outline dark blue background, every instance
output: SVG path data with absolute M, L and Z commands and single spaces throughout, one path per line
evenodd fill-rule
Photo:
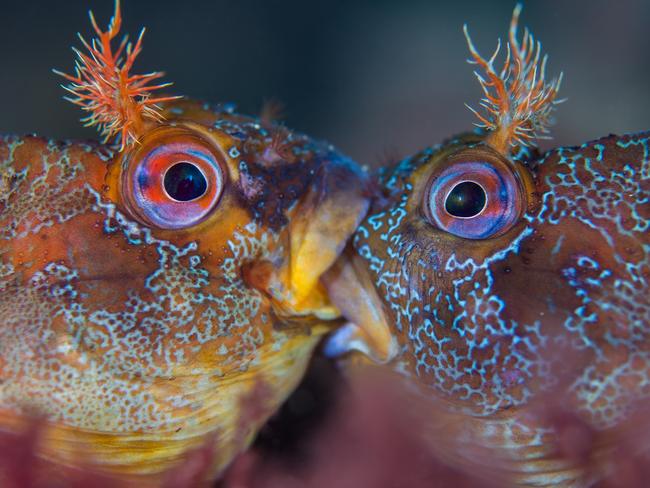
M 135 36 L 141 26 L 147 26 L 143 53 L 135 68 L 140 71 L 165 70 L 177 93 L 215 101 L 235 101 L 243 112 L 256 113 L 265 99 L 276 98 L 284 103 L 287 126 L 328 139 L 362 163 L 377 164 L 387 157 L 400 157 L 468 127 L 475 121 L 463 103 L 476 104 L 481 93 L 466 62 L 467 52 L 461 28 L 467 21 L 476 44 L 484 55 L 493 49 L 498 36 L 505 36 L 514 2 L 459 1 L 451 2 L 370 0 L 314 2 L 307 1 L 233 0 L 124 0 L 125 30 Z M 570 98 L 557 112 L 556 143 L 573 144 L 609 133 L 650 129 L 650 102 L 648 78 L 650 71 L 650 38 L 646 32 L 650 17 L 650 2 L 639 0 L 575 0 L 526 1 L 521 23 L 530 26 L 550 55 L 549 74 L 566 73 L 561 95 Z M 35 133 L 61 138 L 95 137 L 94 131 L 80 128 L 80 110 L 61 100 L 60 81 L 49 69 L 72 70 L 73 56 L 69 46 L 78 44 L 74 33 L 92 34 L 86 11 L 92 7 L 101 25 L 107 24 L 112 12 L 112 0 L 70 1 L 27 0 L 2 3 L 0 18 L 0 92 L 2 96 L 0 132 Z

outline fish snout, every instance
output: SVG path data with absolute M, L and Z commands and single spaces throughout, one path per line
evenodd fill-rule
M 307 190 L 291 211 L 288 224 L 283 231 L 280 245 L 272 258 L 254 262 L 244 268 L 243 276 L 248 285 L 259 290 L 271 300 L 276 313 L 285 318 L 310 317 L 325 320 L 332 320 L 341 317 L 341 311 L 331 300 L 326 287 L 321 279 L 341 255 L 349 239 L 367 212 L 371 195 L 369 178 L 361 168 L 347 159 L 338 158 L 323 163 L 316 171 Z

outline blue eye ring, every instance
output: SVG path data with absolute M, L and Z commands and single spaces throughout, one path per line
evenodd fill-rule
M 424 213 L 430 223 L 441 230 L 462 238 L 479 240 L 495 237 L 506 232 L 518 221 L 526 207 L 526 199 L 522 184 L 511 163 L 487 151 L 469 150 L 452 155 L 430 176 L 422 202 Z M 451 207 L 457 212 L 450 212 L 449 196 L 456 198 Z M 457 191 L 459 187 L 463 187 L 461 192 Z

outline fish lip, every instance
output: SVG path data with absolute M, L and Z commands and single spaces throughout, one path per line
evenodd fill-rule
M 400 349 L 396 338 L 391 331 L 388 315 L 384 309 L 383 303 L 366 270 L 353 249 L 349 247 L 323 277 L 323 281 L 335 305 L 337 305 L 348 322 L 332 334 L 327 340 L 325 347 L 325 354 L 331 357 L 337 357 L 352 351 L 358 351 L 379 365 L 391 362 L 399 353 Z

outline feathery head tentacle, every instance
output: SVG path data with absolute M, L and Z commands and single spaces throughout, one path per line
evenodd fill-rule
M 553 121 L 551 115 L 556 105 L 564 100 L 556 100 L 562 79 L 562 75 L 548 82 L 545 78 L 545 70 L 548 57 L 542 54 L 541 43 L 535 40 L 531 33 L 526 28 L 521 43 L 517 38 L 518 21 L 522 8 L 521 4 L 516 4 L 511 21 L 503 68 L 499 71 L 493 66 L 501 48 L 500 39 L 492 56 L 487 60 L 479 54 L 472 42 L 465 24 L 464 31 L 471 57 L 468 62 L 477 66 L 481 70 L 474 72 L 486 96 L 479 102 L 485 112 L 481 113 L 471 107 L 467 107 L 479 118 L 478 126 L 492 132 L 488 137 L 487 142 L 502 153 L 509 153 L 512 148 L 519 146 L 533 146 L 537 139 L 548 138 L 549 128 Z
M 97 36 L 89 43 L 79 34 L 79 38 L 87 53 L 75 48 L 73 50 L 77 56 L 74 76 L 54 70 L 69 81 L 63 88 L 71 94 L 65 98 L 90 114 L 81 120 L 88 126 L 97 126 L 105 141 L 117 136 L 122 148 L 137 141 L 143 130 L 145 120 L 162 121 L 158 103 L 180 97 L 151 97 L 152 92 L 170 86 L 171 83 L 152 83 L 163 76 L 162 72 L 135 75 L 130 73 L 135 60 L 142 50 L 142 40 L 145 29 L 141 31 L 135 44 L 129 43 L 126 35 L 114 50 L 112 43 L 120 32 L 122 21 L 120 1 L 116 0 L 114 14 L 106 31 L 102 31 L 91 12 L 89 12 L 91 24 Z

